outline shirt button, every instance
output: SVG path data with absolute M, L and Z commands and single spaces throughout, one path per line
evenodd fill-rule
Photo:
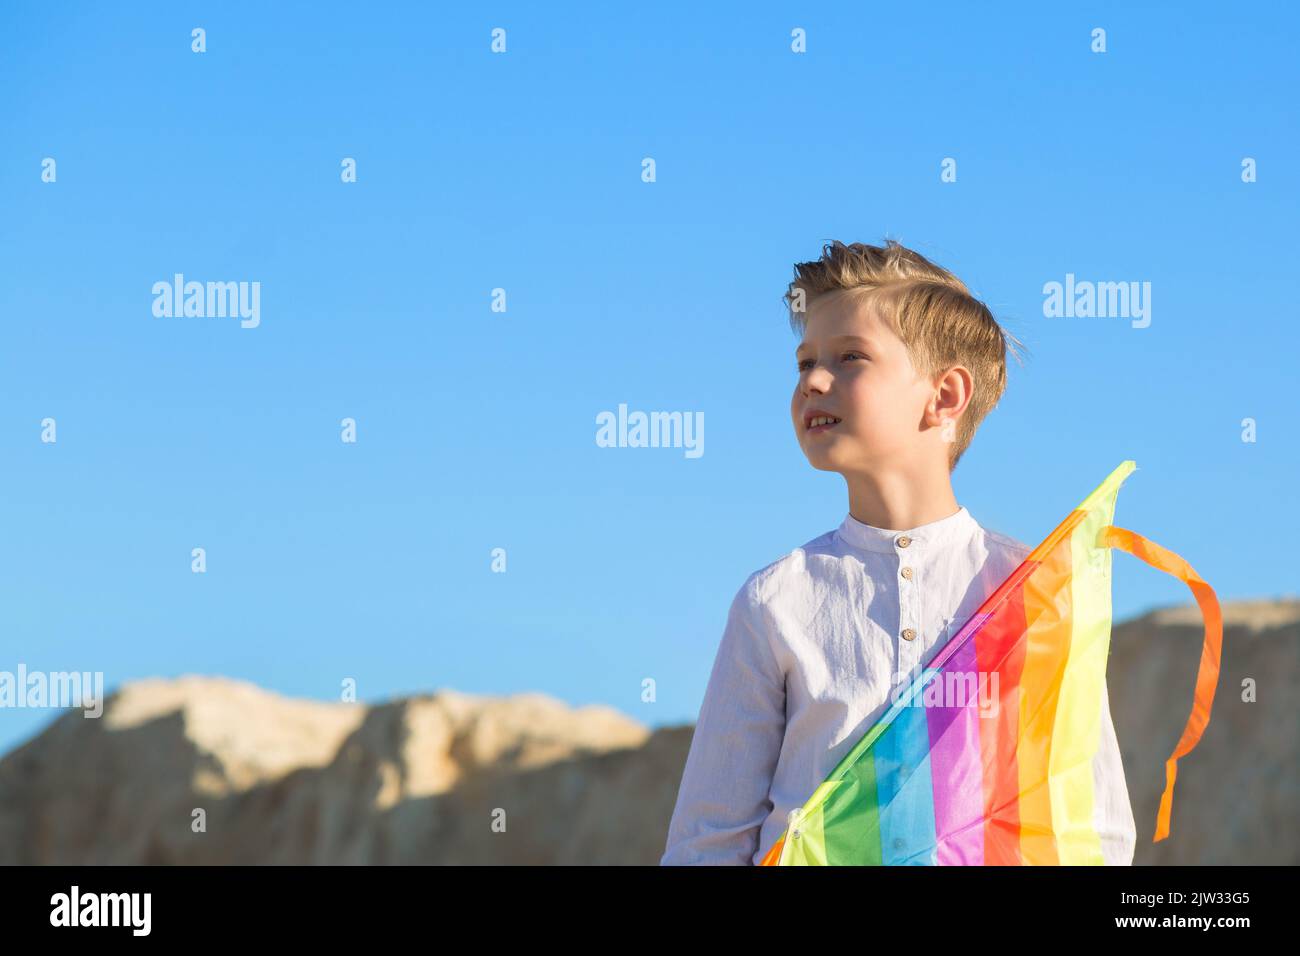
M 916 635 L 915 630 L 911 628 L 907 628 L 902 631 L 902 637 L 906 640 L 910 641 L 914 639 Z
M 895 850 L 901 850 L 905 847 L 905 842 L 903 838 L 895 838 L 893 842 L 893 846 Z
M 903 578 L 910 580 L 913 576 L 913 569 L 910 567 L 905 567 L 901 569 L 901 574 Z
M 899 548 L 907 548 L 911 542 L 910 537 L 903 535 L 898 538 L 896 542 Z

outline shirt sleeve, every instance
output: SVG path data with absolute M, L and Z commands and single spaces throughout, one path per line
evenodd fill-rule
M 1132 865 L 1136 843 L 1136 828 L 1119 746 L 1110 710 L 1107 684 L 1103 682 L 1101 717 L 1100 744 L 1094 763 L 1094 792 L 1098 796 L 1094 815 L 1101 844 L 1103 858 L 1106 865 Z
M 755 598 L 752 576 L 734 597 L 716 656 L 688 753 L 661 865 L 753 865 L 762 825 L 772 809 L 769 792 L 783 740 L 785 725 L 785 678 L 773 652 L 762 608 Z

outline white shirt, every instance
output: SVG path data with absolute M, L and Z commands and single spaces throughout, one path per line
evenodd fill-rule
M 790 810 L 803 805 L 844 756 L 889 707 L 892 684 L 912 678 L 1028 555 L 1030 546 L 982 528 L 964 507 L 951 516 L 905 531 L 878 529 L 847 515 L 842 524 L 749 576 L 732 602 L 690 746 L 661 864 L 757 864 L 785 828 Z M 1094 816 L 1107 865 L 1132 865 L 1136 831 L 1104 681 L 1100 748 L 1093 765 L 1096 798 Z

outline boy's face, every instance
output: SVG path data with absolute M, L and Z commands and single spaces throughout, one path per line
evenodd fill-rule
M 820 296 L 809 304 L 803 338 L 795 354 L 799 370 L 791 407 L 793 425 L 801 448 L 814 468 L 842 473 L 885 470 L 913 462 L 922 451 L 922 420 L 927 403 L 935 396 L 934 385 L 917 374 L 904 344 L 868 303 L 860 304 L 841 291 Z M 839 419 L 838 423 L 809 428 L 809 418 L 822 413 Z

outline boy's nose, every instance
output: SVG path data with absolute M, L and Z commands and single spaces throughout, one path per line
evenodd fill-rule
M 826 386 L 829 380 L 829 374 L 821 369 L 814 369 L 809 371 L 804 380 L 803 387 L 803 391 L 806 396 L 815 391 L 820 394 L 824 394 Z

